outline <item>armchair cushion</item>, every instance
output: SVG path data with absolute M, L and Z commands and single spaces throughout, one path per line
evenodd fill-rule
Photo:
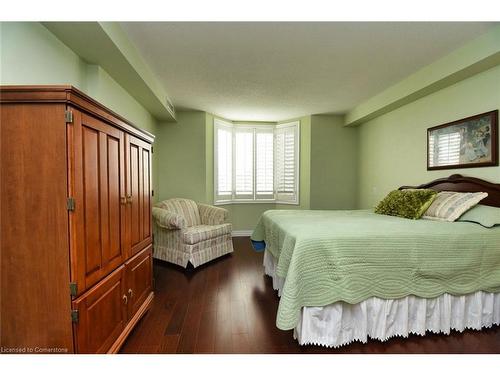
M 214 225 L 223 224 L 226 220 L 228 216 L 228 210 L 222 208 L 204 204 L 198 204 L 199 211 L 201 220 L 201 224 L 208 225 Z
M 183 233 L 183 241 L 187 244 L 193 245 L 206 240 L 218 237 L 225 235 L 230 234 L 232 230 L 232 226 L 229 222 L 225 224 L 215 225 L 199 225 L 190 227 L 185 229 Z
M 154 206 L 162 208 L 169 211 L 180 215 L 184 217 L 187 227 L 201 224 L 200 216 L 197 204 L 193 201 L 189 199 L 176 198 L 172 198 L 158 203 Z
M 181 229 L 186 227 L 186 221 L 183 216 L 159 207 L 153 207 L 152 211 L 152 215 L 156 222 L 158 226 L 168 229 Z

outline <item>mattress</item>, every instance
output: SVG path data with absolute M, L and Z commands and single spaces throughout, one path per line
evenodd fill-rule
M 488 229 L 474 223 L 452 222 L 438 222 L 426 220 L 412 220 L 376 214 L 369 210 L 340 211 L 290 210 L 272 210 L 264 213 L 252 235 L 252 240 L 265 242 L 267 251 L 276 259 L 276 275 L 284 280 L 276 323 L 277 327 L 284 330 L 293 329 L 297 326 L 302 308 L 310 306 L 326 306 L 340 301 L 355 305 L 372 297 L 384 299 L 398 299 L 410 296 L 425 298 L 435 298 L 446 293 L 452 295 L 464 295 L 480 291 L 492 293 L 500 293 L 500 227 Z

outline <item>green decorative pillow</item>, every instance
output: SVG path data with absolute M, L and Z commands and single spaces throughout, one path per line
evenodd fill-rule
M 375 213 L 412 219 L 419 219 L 432 203 L 436 196 L 437 192 L 429 189 L 407 189 L 403 190 L 396 190 L 392 191 L 379 203 L 375 209 Z
M 474 222 L 479 224 L 485 227 L 490 228 L 496 226 L 500 226 L 500 208 L 487 206 L 478 204 L 474 207 L 461 216 L 457 221 L 470 222 Z

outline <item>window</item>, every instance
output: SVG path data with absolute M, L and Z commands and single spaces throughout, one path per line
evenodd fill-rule
M 218 195 L 217 200 L 226 200 L 231 199 L 232 191 L 232 147 L 233 143 L 232 138 L 232 127 L 221 123 L 216 128 L 215 140 L 216 138 L 215 150 L 217 157 L 216 179 L 218 183 Z
M 298 204 L 299 158 L 299 122 L 294 122 L 276 125 L 233 125 L 232 123 L 216 119 L 214 123 L 214 165 L 215 203 L 252 202 L 272 202 Z
M 275 136 L 275 149 L 276 161 L 275 168 L 276 200 L 286 202 L 294 202 L 298 201 L 298 180 L 297 175 L 298 169 L 298 128 L 295 123 L 276 125 Z
M 233 128 L 234 146 L 234 196 L 238 199 L 253 199 L 254 186 L 254 131 L 250 128 Z
M 256 134 L 256 197 L 259 199 L 274 199 L 274 129 L 260 129 Z

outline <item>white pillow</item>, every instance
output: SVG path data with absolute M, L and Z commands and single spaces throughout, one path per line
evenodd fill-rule
M 463 214 L 471 208 L 478 204 L 481 200 L 487 197 L 488 193 L 483 192 L 471 193 L 465 193 L 445 191 L 438 193 L 436 197 L 430 206 L 421 218 L 427 219 L 447 221 L 454 222 Z

